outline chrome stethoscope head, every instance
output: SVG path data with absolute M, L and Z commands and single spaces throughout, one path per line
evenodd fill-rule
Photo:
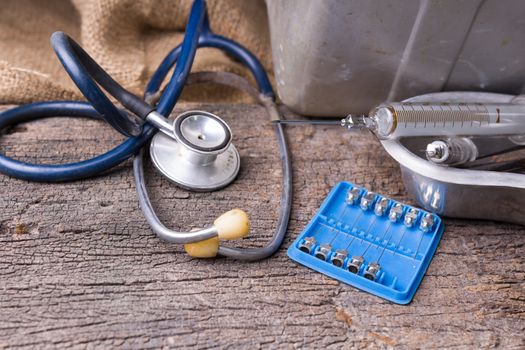
M 239 156 L 236 149 L 231 143 L 232 133 L 228 126 L 223 120 L 211 113 L 199 111 L 186 112 L 171 120 L 154 111 L 147 114 L 146 121 L 162 132 L 155 134 L 150 147 L 151 158 L 158 168 L 173 181 L 186 188 L 207 191 L 223 187 L 233 181 L 239 170 Z M 207 228 L 182 232 L 170 229 L 163 224 L 156 214 L 149 197 L 144 176 L 143 158 L 142 151 L 137 154 L 133 162 L 134 175 L 138 199 L 147 221 L 154 233 L 163 240 L 184 245 L 185 251 L 192 257 L 207 258 L 219 255 L 240 260 L 260 260 L 272 255 L 281 245 L 285 236 L 291 208 L 292 185 L 291 162 L 282 125 L 276 123 L 273 127 L 276 133 L 282 168 L 282 196 L 277 229 L 271 240 L 265 246 L 258 248 L 240 248 L 224 246 L 223 241 L 242 239 L 249 233 L 250 224 L 248 215 L 240 209 L 234 209 L 222 214 Z M 270 118 L 280 119 L 280 113 L 272 97 L 261 93 L 257 88 L 253 87 L 247 79 L 232 73 L 222 72 L 197 72 L 189 76 L 187 84 L 195 84 L 209 82 L 233 87 L 245 92 L 254 98 L 266 111 Z
M 172 122 L 159 115 L 151 116 L 154 112 L 149 115 L 147 120 L 158 126 L 162 133 L 158 133 L 153 137 L 150 147 L 150 155 L 154 164 L 161 173 L 181 187 L 187 189 L 195 191 L 212 191 L 225 187 L 235 179 L 239 171 L 240 165 L 240 158 L 237 150 L 231 142 L 232 134 L 228 125 L 219 117 L 211 113 L 203 111 L 188 111 L 176 117 Z

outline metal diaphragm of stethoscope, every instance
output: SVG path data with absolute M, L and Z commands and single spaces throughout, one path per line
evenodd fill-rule
M 249 231 L 248 215 L 240 209 L 234 209 L 218 217 L 212 226 L 201 230 L 189 232 L 178 232 L 165 227 L 158 218 L 149 199 L 144 179 L 142 147 L 151 139 L 150 151 L 151 159 L 160 172 L 178 185 L 188 190 L 201 191 L 217 190 L 230 184 L 238 174 L 240 161 L 239 154 L 232 143 L 232 130 L 220 117 L 206 111 L 186 111 L 172 120 L 168 118 L 186 84 L 210 82 L 227 85 L 243 90 L 265 107 L 272 120 L 279 119 L 280 114 L 274 102 L 275 95 L 264 69 L 256 57 L 240 44 L 212 32 L 209 25 L 205 0 L 195 0 L 191 9 L 183 42 L 169 53 L 161 63 L 147 85 L 143 100 L 126 90 L 113 79 L 73 40 L 63 33 L 57 32 L 52 35 L 51 43 L 64 68 L 89 102 L 65 101 L 51 101 L 24 105 L 0 113 L 0 129 L 18 123 L 49 117 L 84 117 L 104 120 L 128 138 L 124 142 L 108 152 L 88 160 L 75 163 L 52 165 L 33 164 L 19 161 L 0 154 L 0 172 L 10 176 L 31 181 L 52 182 L 76 180 L 99 174 L 134 156 L 133 164 L 135 181 L 140 206 L 152 230 L 163 240 L 184 245 L 189 255 L 196 257 L 212 257 L 218 255 L 247 260 L 263 259 L 274 253 L 281 245 L 287 229 L 291 208 L 292 185 L 291 164 L 282 124 L 274 124 L 283 170 L 281 205 L 276 231 L 268 244 L 264 247 L 244 249 L 222 246 L 219 241 L 243 238 Z M 257 89 L 245 79 L 232 73 L 190 73 L 196 50 L 201 47 L 209 47 L 221 49 L 245 65 L 251 72 L 257 84 Z M 116 107 L 104 93 L 101 88 L 117 100 L 126 110 Z M 163 92 L 158 91 L 173 66 L 173 73 Z
M 231 142 L 232 134 L 228 125 L 216 115 L 203 111 L 188 111 L 176 117 L 172 124 L 168 124 L 162 115 L 154 114 L 163 133 L 157 133 L 153 138 L 150 145 L 150 152 L 151 158 L 156 167 L 168 178 L 184 188 L 196 191 L 209 191 L 219 189 L 231 183 L 238 174 L 240 166 L 240 157 L 235 147 Z

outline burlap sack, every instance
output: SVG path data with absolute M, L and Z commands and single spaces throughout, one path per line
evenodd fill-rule
M 62 68 L 49 43 L 51 33 L 58 30 L 64 31 L 76 40 L 121 84 L 140 96 L 149 77 L 165 55 L 181 41 L 192 0 L 64 0 L 2 0 L 0 10 L 0 103 L 16 104 L 53 99 L 84 99 Z M 212 28 L 215 32 L 239 41 L 260 58 L 267 70 L 271 71 L 271 60 L 266 11 L 263 0 L 208 0 L 208 7 Z M 197 55 L 193 70 L 227 71 L 248 75 L 244 68 L 216 49 L 200 49 Z M 193 86 L 184 91 L 183 98 L 187 100 L 236 102 L 245 100 L 242 94 L 220 87 Z

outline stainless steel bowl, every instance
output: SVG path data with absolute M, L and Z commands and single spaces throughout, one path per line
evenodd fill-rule
M 426 209 L 446 217 L 482 219 L 511 222 L 525 225 L 525 175 L 513 173 L 463 169 L 439 166 L 427 161 L 421 151 L 433 138 L 419 138 L 414 140 L 405 139 L 381 141 L 384 148 L 400 165 L 404 183 L 410 194 Z M 510 95 L 490 93 L 468 92 L 444 92 L 422 95 L 405 100 L 405 102 L 441 102 L 492 103 L 523 103 L 523 98 Z

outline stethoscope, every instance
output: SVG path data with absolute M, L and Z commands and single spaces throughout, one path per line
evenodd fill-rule
M 183 42 L 169 53 L 160 64 L 147 85 L 143 100 L 126 90 L 113 79 L 72 39 L 62 32 L 55 32 L 51 38 L 52 45 L 60 61 L 74 82 L 89 102 L 65 101 L 51 101 L 24 105 L 0 113 L 0 129 L 15 124 L 48 117 L 84 117 L 104 120 L 128 138 L 114 149 L 91 159 L 74 163 L 55 165 L 25 163 L 0 154 L 0 172 L 10 176 L 31 181 L 52 182 L 77 180 L 99 174 L 134 156 L 133 166 L 136 187 L 140 206 L 152 230 L 163 240 L 184 245 L 187 252 L 194 257 L 228 256 L 237 259 L 256 260 L 268 257 L 280 247 L 286 232 L 291 209 L 292 183 L 291 162 L 282 124 L 278 123 L 273 124 L 277 139 L 283 171 L 281 205 L 276 231 L 272 239 L 265 247 L 245 249 L 222 246 L 219 241 L 243 238 L 248 233 L 249 225 L 247 214 L 238 208 L 222 214 L 209 228 L 190 232 L 178 232 L 165 227 L 158 218 L 149 199 L 144 179 L 142 147 L 151 139 L 150 154 L 152 161 L 161 173 L 183 188 L 196 191 L 211 191 L 225 187 L 233 181 L 239 172 L 240 157 L 232 142 L 232 132 L 228 125 L 216 115 L 203 111 L 188 111 L 171 120 L 164 117 L 170 115 L 185 85 L 210 81 L 235 87 L 248 93 L 266 108 L 271 119 L 277 121 L 280 117 L 272 87 L 262 65 L 254 55 L 238 43 L 214 33 L 210 29 L 205 0 L 195 0 L 191 9 Z M 221 49 L 235 58 L 249 68 L 257 84 L 258 90 L 245 79 L 232 73 L 190 73 L 196 51 L 199 47 L 211 47 Z M 159 91 L 163 82 L 174 65 L 174 71 L 163 93 Z M 111 102 L 101 88 L 118 101 L 126 110 L 120 109 Z

